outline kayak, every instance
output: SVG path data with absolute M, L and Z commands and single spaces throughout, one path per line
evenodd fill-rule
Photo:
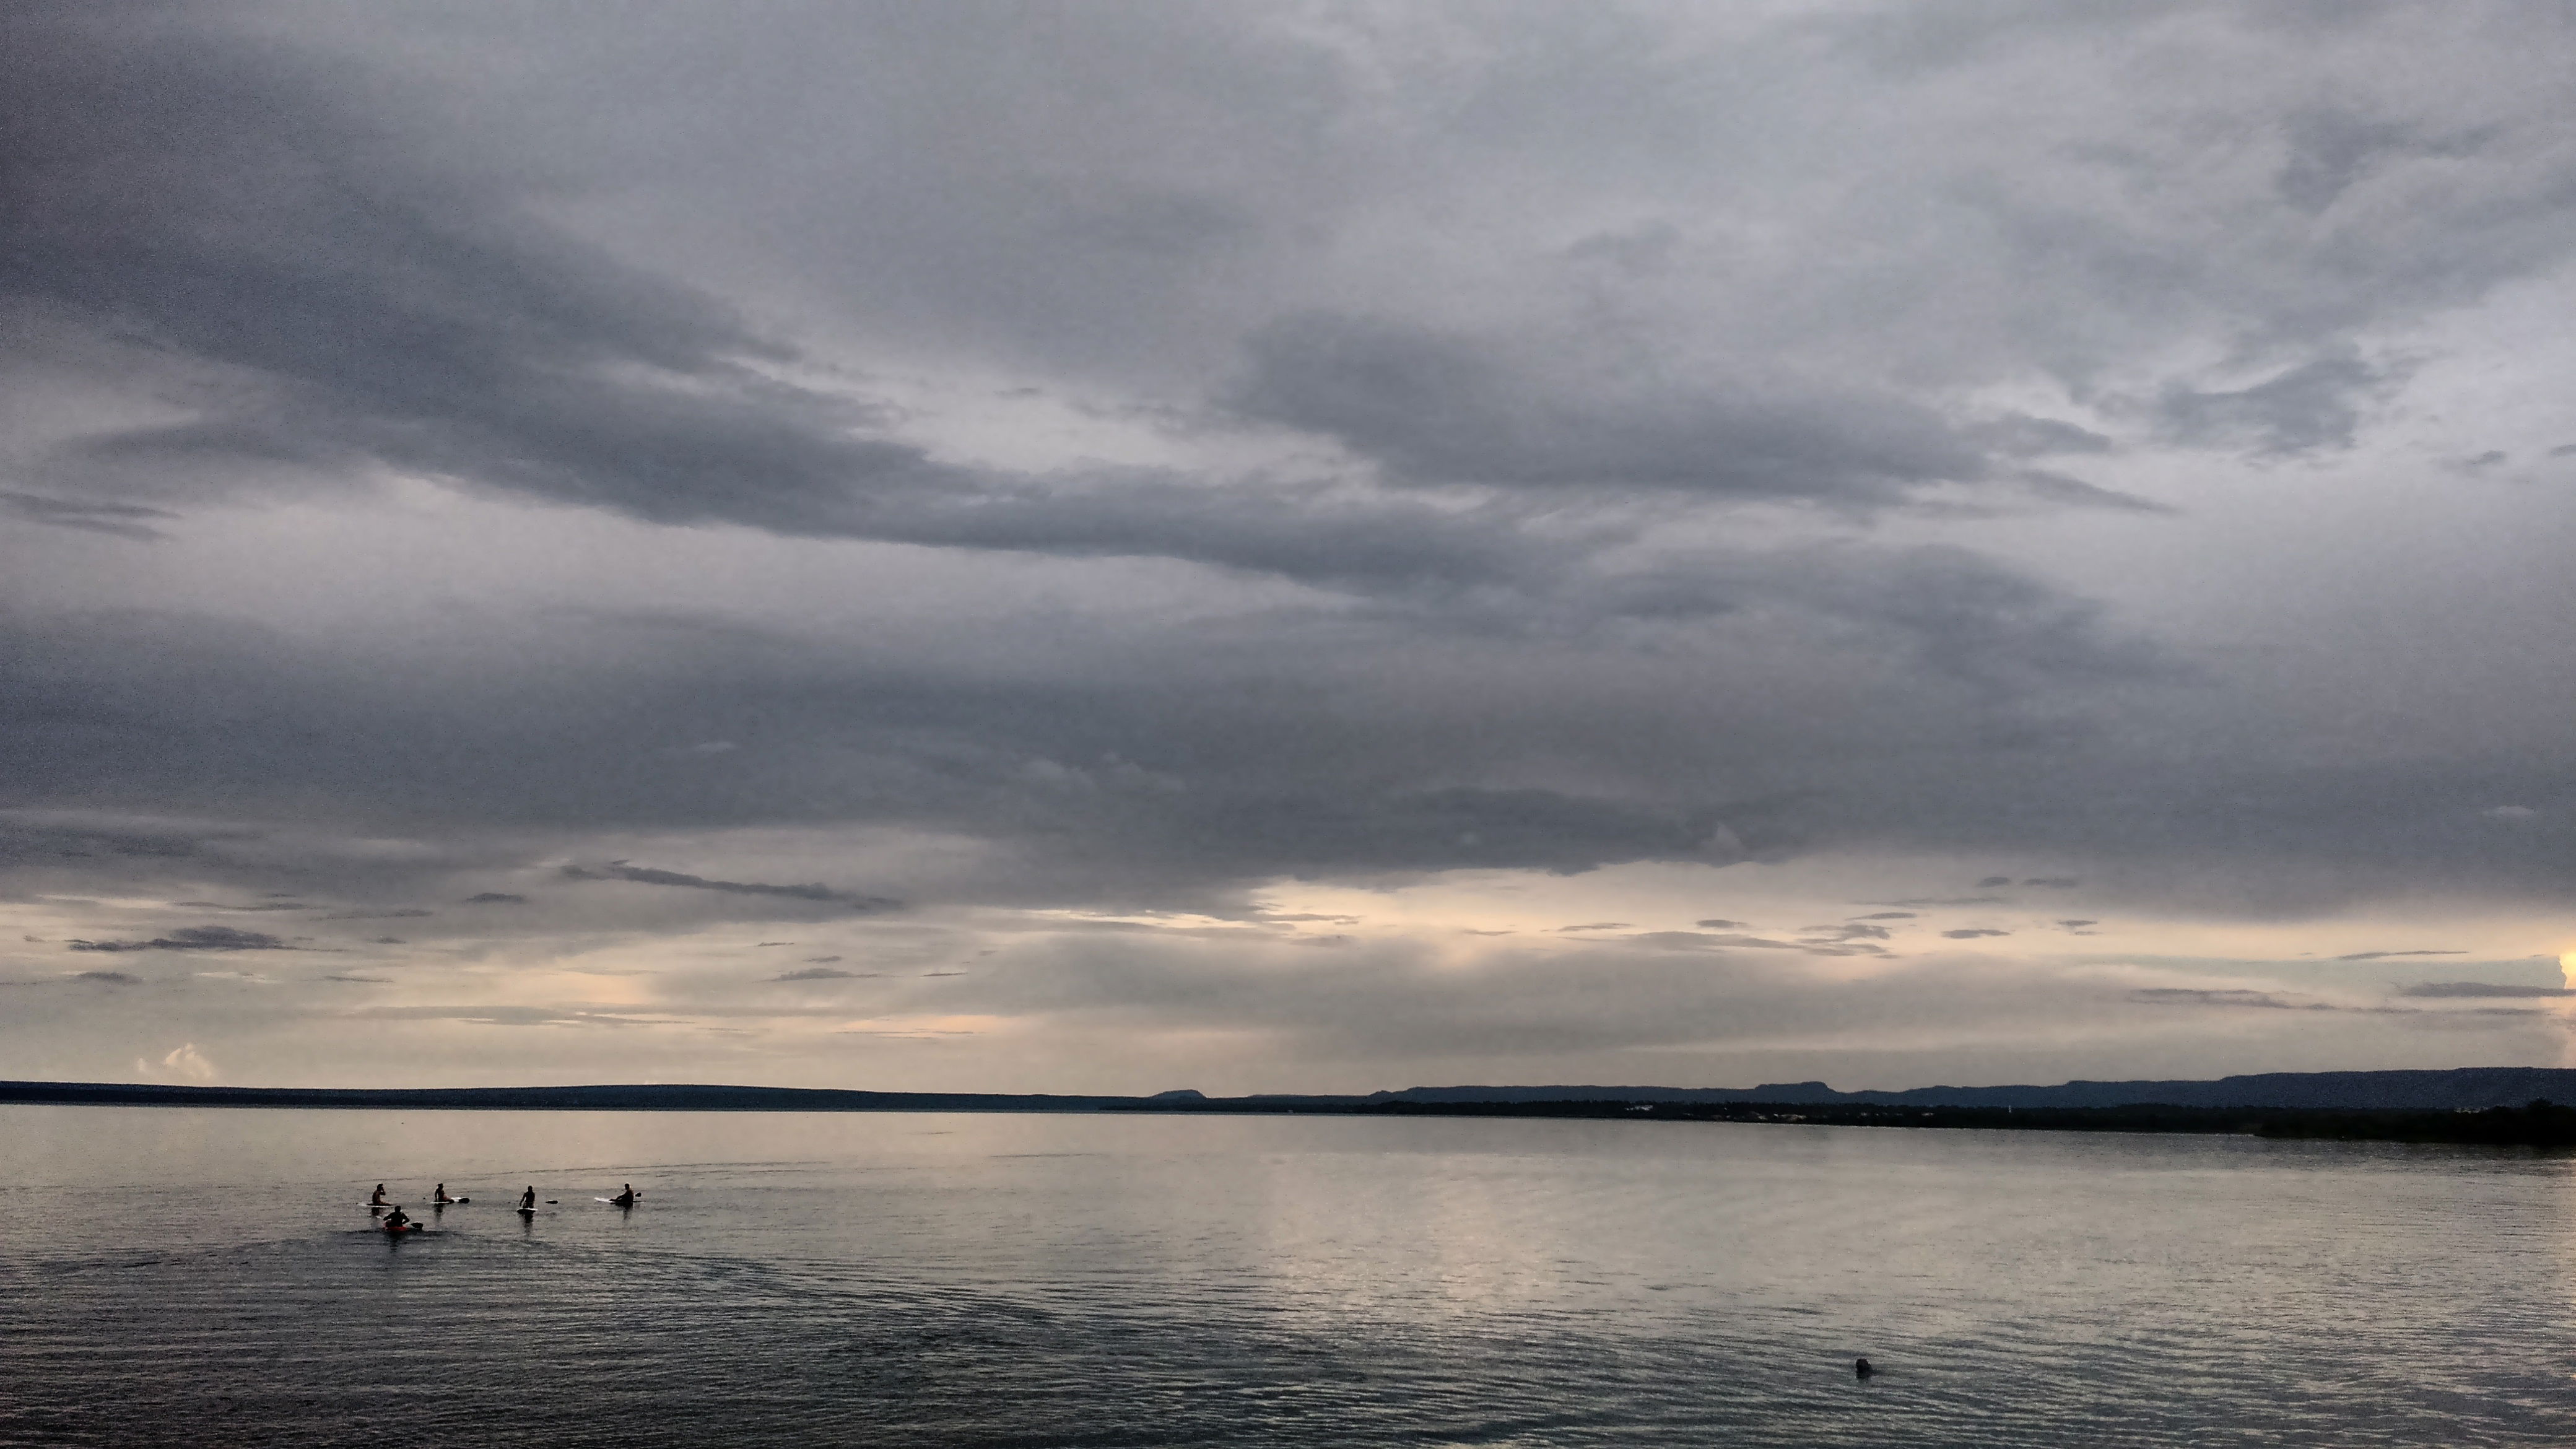
M 397 1238 L 424 1231 L 423 1226 L 417 1223 L 410 1223 L 400 1226 L 388 1226 L 380 1230 L 390 1237 Z

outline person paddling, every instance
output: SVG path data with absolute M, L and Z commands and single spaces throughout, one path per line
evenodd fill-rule
M 621 1207 L 633 1207 L 639 1196 L 630 1183 L 624 1185 L 624 1190 L 618 1195 L 611 1199 L 612 1204 Z

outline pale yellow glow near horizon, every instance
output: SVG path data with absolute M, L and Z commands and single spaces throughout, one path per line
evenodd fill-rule
M 987 1014 L 956 1014 L 936 1015 L 910 1014 L 905 1015 L 866 1017 L 843 1022 L 828 1029 L 837 1034 L 913 1039 L 988 1035 L 1008 1030 L 1018 1024 L 1017 1019 Z
M 1981 888 L 1967 883 L 1998 874 L 2026 880 L 2036 869 L 2003 861 L 1848 856 L 1817 857 L 1776 865 L 1637 864 L 1562 876 L 1531 870 L 1463 870 L 1426 875 L 1377 886 L 1280 880 L 1258 894 L 1263 906 L 1278 915 L 1314 915 L 1348 920 L 1323 929 L 1375 935 L 1470 935 L 1537 941 L 1579 941 L 1587 935 L 1711 929 L 1784 940 L 1817 928 L 1909 909 L 1911 918 L 1878 920 L 1891 934 L 1878 944 L 1895 956 L 1965 953 L 1996 957 L 2059 960 L 2128 956 L 2323 964 L 2354 956 L 2356 966 L 2398 961 L 2421 966 L 2557 957 L 2569 980 L 2576 981 L 2576 951 L 2561 952 L 2565 918 L 2486 902 L 2385 899 L 2299 920 L 2180 915 L 2129 905 L 2101 886 Z M 1942 933 L 1963 928 L 2003 933 L 1956 938 Z M 1707 918 L 1738 924 L 1704 929 Z

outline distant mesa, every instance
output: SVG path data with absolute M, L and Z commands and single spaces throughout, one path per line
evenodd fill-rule
M 2212 1080 L 2071 1081 L 2055 1085 L 1938 1086 L 1898 1090 L 1835 1090 L 1824 1082 L 1768 1083 L 1749 1088 L 1694 1088 L 1574 1085 L 1417 1087 L 1355 1099 L 1368 1104 L 1420 1103 L 1429 1105 L 1594 1102 L 1720 1103 L 1735 1102 L 1859 1106 L 2040 1108 L 2067 1109 L 2157 1105 L 2192 1108 L 2261 1108 L 2354 1111 L 2451 1111 L 2522 1105 L 2537 1098 L 2576 1102 L 2576 1068 L 2481 1067 L 2444 1070 L 2343 1071 L 2241 1075 Z
M 1153 1094 L 1148 1100 L 1157 1101 L 1203 1101 L 1207 1100 L 1203 1093 L 1195 1089 L 1174 1089 Z

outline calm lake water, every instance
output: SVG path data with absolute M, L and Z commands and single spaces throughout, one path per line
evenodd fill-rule
M 501 1444 L 2450 1445 L 2576 1443 L 2576 1185 L 2567 1159 L 2447 1149 L 2167 1138 L 1660 1123 L 982 1115 L 408 1113 L 0 1106 L 0 1443 Z M 361 1199 L 381 1179 L 417 1211 L 437 1179 L 475 1199 L 400 1244 L 368 1232 Z M 528 1183 L 558 1204 L 524 1223 L 508 1203 Z M 646 1196 L 630 1213 L 593 1201 L 631 1180 Z M 1848 1364 L 1865 1353 L 1883 1372 L 1861 1384 Z

